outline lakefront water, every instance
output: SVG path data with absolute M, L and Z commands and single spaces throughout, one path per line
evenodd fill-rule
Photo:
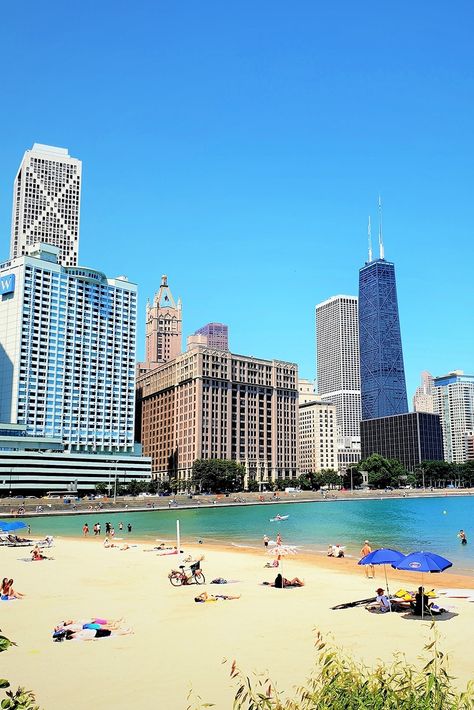
M 81 535 L 82 525 L 87 522 L 90 528 L 100 519 L 103 534 L 106 520 L 112 522 L 118 538 L 145 538 L 151 540 L 172 540 L 176 533 L 176 520 L 179 519 L 182 539 L 194 542 L 198 541 L 247 547 L 261 548 L 264 533 L 274 540 L 280 531 L 284 543 L 295 545 L 305 551 L 325 554 L 328 544 L 340 544 L 346 546 L 346 555 L 357 557 L 364 540 L 369 539 L 372 547 L 392 547 L 406 553 L 415 550 L 434 551 L 450 559 L 456 567 L 453 571 L 474 573 L 474 523 L 474 496 L 446 497 L 435 498 L 414 498 L 316 502 L 292 504 L 278 503 L 267 505 L 190 509 L 152 510 L 144 512 L 108 513 L 91 512 L 87 515 L 48 517 L 28 519 L 34 535 L 75 536 Z M 467 545 L 462 546 L 456 535 L 461 527 L 465 530 L 469 541 Z M 287 520 L 279 523 L 269 521 L 277 513 L 290 516 Z M 129 522 L 132 526 L 132 534 L 127 533 L 126 527 Z M 119 532 L 120 521 L 125 528 Z

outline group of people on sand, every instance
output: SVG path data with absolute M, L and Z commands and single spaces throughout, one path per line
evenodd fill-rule
M 376 596 L 374 601 L 366 605 L 366 609 L 370 611 L 377 611 L 381 613 L 386 613 L 392 611 L 400 611 L 411 610 L 414 615 L 422 616 L 425 615 L 438 615 L 447 611 L 429 599 L 424 587 L 420 586 L 415 594 L 407 595 L 409 598 L 389 598 L 382 587 L 376 590 Z
M 60 623 L 54 629 L 52 637 L 54 642 L 61 642 L 65 640 L 74 640 L 78 641 L 85 640 L 92 640 L 96 638 L 103 638 L 133 633 L 132 628 L 123 626 L 123 619 L 115 620 L 109 620 L 102 618 L 94 617 L 90 619 L 76 621 L 68 620 Z
M 13 579 L 8 579 L 6 576 L 2 581 L 0 588 L 0 601 L 7 601 L 17 599 L 22 599 L 25 595 L 22 593 L 16 591 L 13 587 Z

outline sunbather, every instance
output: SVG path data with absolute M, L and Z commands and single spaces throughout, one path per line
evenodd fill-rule
M 70 630 L 64 630 L 55 631 L 53 635 L 53 640 L 57 642 L 61 642 L 65 640 L 74 640 L 78 641 L 85 640 L 92 640 L 96 638 L 102 638 L 120 635 L 124 635 L 133 633 L 132 629 L 128 628 L 118 628 L 113 630 L 102 628 L 94 629 L 96 628 L 84 628 L 81 630 L 74 631 Z
M 390 605 L 389 598 L 384 593 L 385 589 L 381 588 L 376 589 L 376 595 L 375 600 L 366 606 L 366 609 L 370 611 L 378 611 L 382 613 L 390 612 Z
M 43 555 L 39 547 L 35 546 L 33 550 L 31 552 L 33 562 L 34 561 L 38 561 L 46 559 L 49 559 L 44 555 Z
M 54 631 L 57 632 L 62 630 L 71 631 L 79 631 L 83 629 L 107 629 L 113 631 L 120 629 L 123 619 L 114 620 L 112 619 L 109 620 L 96 617 L 77 621 L 67 620 L 55 626 Z
M 239 599 L 241 595 L 232 596 L 228 595 L 210 595 L 206 592 L 204 592 L 194 598 L 194 602 L 213 602 L 221 600 L 232 600 Z
M 13 579 L 4 578 L 0 590 L 0 597 L 3 601 L 23 598 L 25 595 L 14 590 L 13 585 Z
M 300 587 L 304 586 L 304 582 L 297 577 L 292 578 L 294 579 L 288 580 L 287 578 L 283 578 L 280 572 L 276 577 L 274 582 L 271 586 L 278 588 L 290 587 Z

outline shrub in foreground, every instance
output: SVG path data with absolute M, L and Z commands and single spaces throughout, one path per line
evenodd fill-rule
M 351 659 L 339 649 L 325 642 L 318 632 L 316 639 L 316 661 L 315 668 L 308 680 L 303 686 L 296 689 L 294 697 L 283 696 L 270 679 L 258 675 L 254 681 L 242 673 L 233 662 L 230 675 L 238 684 L 232 710 L 472 710 L 474 706 L 474 681 L 470 682 L 464 692 L 457 691 L 453 685 L 453 677 L 448 674 L 445 655 L 438 648 L 438 633 L 433 622 L 431 629 L 432 640 L 425 645 L 426 656 L 420 668 L 408 664 L 402 654 L 395 654 L 392 665 L 381 664 L 372 669 Z M 194 710 L 215 706 L 211 703 L 200 703 Z

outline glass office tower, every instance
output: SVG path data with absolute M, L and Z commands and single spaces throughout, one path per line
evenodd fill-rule
M 361 399 L 363 420 L 406 413 L 408 409 L 398 307 L 394 264 L 382 258 L 368 262 L 359 272 L 359 333 L 360 355 Z

